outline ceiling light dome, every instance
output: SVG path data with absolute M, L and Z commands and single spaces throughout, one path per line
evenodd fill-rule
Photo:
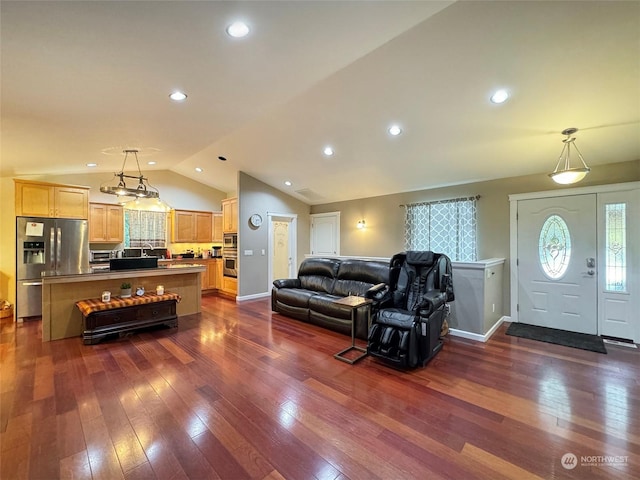
M 241 38 L 247 35 L 250 30 L 248 26 L 243 22 L 235 22 L 228 26 L 226 30 L 229 35 L 235 38 Z
M 393 125 L 391 125 L 388 129 L 389 134 L 393 136 L 397 136 L 401 134 L 402 133 L 402 129 L 399 125 L 395 124 Z
M 327 156 L 332 156 L 334 153 L 334 151 L 332 147 L 328 146 L 326 146 L 323 151 L 323 153 Z
M 170 98 L 175 101 L 182 101 L 186 99 L 187 97 L 188 96 L 184 93 L 180 91 L 175 91 L 169 95 Z
M 506 90 L 502 89 L 499 89 L 501 90 L 497 90 L 490 98 L 491 103 L 499 104 L 503 103 L 509 98 L 509 94 Z

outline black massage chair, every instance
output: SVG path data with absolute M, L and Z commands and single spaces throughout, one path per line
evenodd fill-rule
M 442 348 L 441 329 L 449 310 L 447 303 L 454 300 L 451 260 L 445 255 L 428 251 L 409 251 L 395 254 L 390 261 L 390 300 L 386 305 L 374 312 L 368 339 L 368 354 L 393 367 L 405 369 L 426 365 Z

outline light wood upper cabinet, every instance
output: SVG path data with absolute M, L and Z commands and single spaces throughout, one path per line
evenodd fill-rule
M 124 225 L 123 212 L 123 208 L 121 205 L 98 203 L 90 203 L 89 208 L 89 243 L 119 243 L 123 241 L 123 229 Z
M 222 212 L 213 212 L 213 223 L 212 242 L 217 243 L 223 243 L 223 216 Z
M 171 214 L 172 222 L 172 242 L 193 242 L 195 237 L 195 217 L 191 211 L 172 210 Z
M 208 242 L 206 243 L 211 243 L 212 239 L 213 217 L 212 212 L 195 212 L 195 241 L 199 243 Z
M 222 200 L 223 222 L 223 233 L 237 233 L 238 229 L 238 207 L 237 198 L 230 198 Z
M 212 212 L 208 212 L 184 210 L 174 210 L 171 212 L 172 224 L 172 242 L 177 243 L 210 243 L 212 239 L 213 220 L 213 216 Z
M 28 216 L 58 218 L 74 218 L 87 219 L 89 212 L 89 187 L 71 186 L 15 179 L 15 203 L 16 216 Z

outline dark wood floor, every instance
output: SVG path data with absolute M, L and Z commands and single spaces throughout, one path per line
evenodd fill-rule
M 143 332 L 88 347 L 77 338 L 41 343 L 40 322 L 3 322 L 0 339 L 1 371 L 1 478 L 151 479 L 155 478 L 228 479 L 521 479 L 532 478 L 613 479 L 640 479 L 640 353 L 623 347 L 608 347 L 608 356 L 506 336 L 504 326 L 485 344 L 449 337 L 442 352 L 425 368 L 406 373 L 393 370 L 367 358 L 353 366 L 333 359 L 333 354 L 347 346 L 349 338 L 271 313 L 268 299 L 237 304 L 214 296 L 204 298 L 202 314 L 181 318 L 179 328 Z M 564 468 L 560 459 L 570 452 L 577 457 L 572 469 Z

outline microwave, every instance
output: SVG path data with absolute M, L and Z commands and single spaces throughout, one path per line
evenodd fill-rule
M 235 233 L 225 233 L 223 236 L 223 247 L 226 248 L 237 248 L 238 241 L 237 240 L 237 234 Z

